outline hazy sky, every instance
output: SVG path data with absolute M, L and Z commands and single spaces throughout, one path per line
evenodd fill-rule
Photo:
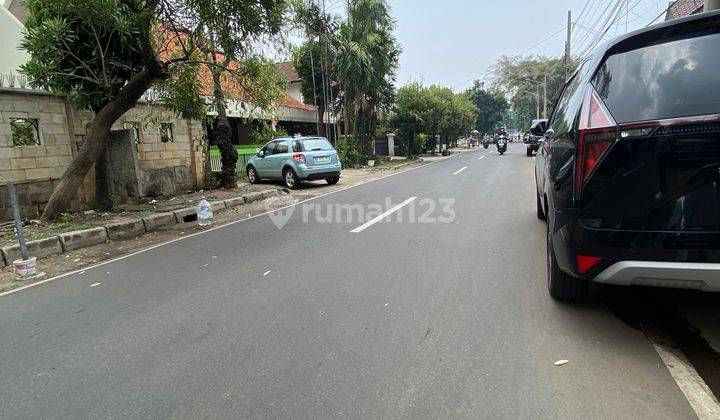
M 398 87 L 412 80 L 421 80 L 427 84 L 438 83 L 461 90 L 471 85 L 472 79 L 481 77 L 496 61 L 500 56 L 537 53 L 557 57 L 563 53 L 567 10 L 572 10 L 574 22 L 585 6 L 585 11 L 578 22 L 582 26 L 598 31 L 604 29 L 600 16 L 603 11 L 612 9 L 617 0 L 439 0 L 388 0 L 398 26 L 396 34 L 403 48 L 398 75 Z M 629 4 L 628 25 L 629 30 L 642 27 L 659 15 L 668 5 L 667 0 L 627 0 Z M 581 46 L 590 42 L 587 30 L 576 26 L 573 42 Z M 612 27 L 607 34 L 625 33 L 625 17 L 620 24 Z M 528 51 L 526 50 L 556 32 L 555 36 Z M 339 8 L 341 1 L 334 0 L 335 6 Z M 581 52 L 573 48 L 574 53 Z

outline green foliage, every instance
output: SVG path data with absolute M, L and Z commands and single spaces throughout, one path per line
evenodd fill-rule
M 37 138 L 38 134 L 37 132 L 36 121 L 25 119 L 12 119 L 10 125 L 12 138 L 14 146 L 33 146 L 39 143 Z
M 26 75 L 32 87 L 50 90 L 55 93 L 67 97 L 81 108 L 97 110 L 114 98 L 127 81 L 135 74 L 141 71 L 144 65 L 138 34 L 145 18 L 134 13 L 127 7 L 116 0 L 28 0 L 29 17 L 25 26 L 25 38 L 20 46 L 31 54 L 29 61 L 21 67 L 21 72 Z
M 326 104 L 325 100 L 327 93 L 323 91 L 323 76 L 322 65 L 327 55 L 321 44 L 316 41 L 307 41 L 293 51 L 293 61 L 294 67 L 302 81 L 301 90 L 305 104 L 315 104 L 322 109 L 326 109 L 333 104 Z M 338 85 L 332 81 L 333 88 L 332 95 L 334 99 L 339 93 Z M 328 57 L 328 60 L 333 60 L 333 57 Z
M 351 168 L 365 165 L 369 159 L 372 159 L 372 155 L 365 152 L 360 141 L 351 137 L 345 137 L 337 141 L 336 148 L 340 161 L 344 168 Z
M 498 90 L 487 91 L 481 82 L 475 81 L 474 86 L 467 91 L 468 97 L 475 105 L 478 109 L 478 114 L 475 123 L 475 129 L 482 133 L 491 133 L 497 130 L 503 124 L 506 111 L 510 108 L 504 93 Z
M 272 131 L 271 125 L 263 121 L 253 128 L 250 133 L 249 137 L 251 141 L 251 144 L 259 145 L 263 145 L 274 138 L 285 137 L 289 136 L 286 130 L 282 127 L 276 127 L 276 131 Z
M 347 16 L 347 20 L 341 24 L 336 44 L 337 54 L 335 65 L 336 77 L 341 86 L 341 102 L 345 108 L 345 115 L 351 124 L 353 136 L 361 141 L 367 151 L 369 147 L 369 136 L 374 132 L 380 111 L 389 108 L 393 101 L 395 74 L 401 50 L 393 34 L 395 23 L 390 15 L 390 9 L 385 0 L 356 0 L 350 4 Z
M 469 133 L 474 125 L 477 114 L 477 108 L 470 100 L 466 93 L 454 94 L 451 89 L 434 85 L 429 87 L 425 87 L 416 81 L 398 89 L 397 99 L 391 123 L 396 129 L 397 138 L 400 146 L 404 153 L 410 155 L 419 153 L 423 148 L 432 150 L 436 145 L 435 136 L 439 134 L 444 143 L 454 142 L 460 137 Z
M 81 108 L 97 111 L 116 98 L 129 81 L 145 70 L 153 73 L 156 91 L 160 92 L 163 104 L 185 116 L 198 118 L 206 113 L 205 87 L 198 78 L 199 66 L 208 62 L 207 50 L 222 51 L 225 58 L 241 61 L 241 65 L 218 67 L 225 76 L 236 79 L 256 105 L 264 108 L 277 97 L 283 86 L 279 75 L 267 72 L 272 62 L 252 55 L 253 47 L 268 34 L 274 34 L 280 29 L 285 11 L 285 0 L 177 0 L 171 2 L 134 0 L 28 0 L 29 17 L 26 24 L 24 40 L 20 46 L 30 54 L 30 60 L 20 68 L 31 86 L 49 90 L 70 100 Z
M 538 89 L 540 93 L 540 109 L 542 114 L 543 98 L 543 86 L 527 80 L 531 79 L 544 82 L 547 76 L 547 86 L 548 116 L 550 115 L 555 102 L 565 82 L 565 66 L 562 58 L 538 56 L 522 57 L 511 57 L 503 56 L 498 61 L 494 70 L 495 86 L 509 93 L 516 120 L 512 125 L 522 129 L 528 129 L 531 122 L 536 116 Z M 575 58 L 570 61 L 570 70 L 574 69 L 579 63 Z

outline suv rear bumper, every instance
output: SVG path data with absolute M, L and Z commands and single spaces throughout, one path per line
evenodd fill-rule
M 720 263 L 692 263 L 645 261 L 622 261 L 613 264 L 605 269 L 592 280 L 596 282 L 621 285 L 636 285 L 691 289 L 720 292 Z
M 640 285 L 695 289 L 720 292 L 720 234 L 713 232 L 663 232 L 606 230 L 590 228 L 583 225 L 578 218 L 571 217 L 566 219 L 567 223 L 553 234 L 553 245 L 558 265 L 561 270 L 576 277 L 600 283 L 624 285 Z M 599 262 L 585 272 L 580 272 L 577 260 L 578 255 L 600 258 Z

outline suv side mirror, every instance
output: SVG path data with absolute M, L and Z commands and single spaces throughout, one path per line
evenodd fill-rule
M 541 137 L 544 136 L 544 135 L 547 130 L 548 124 L 548 120 L 546 119 L 538 119 L 540 120 L 536 120 L 532 123 L 530 131 L 533 135 Z
M 266 156 L 267 151 L 263 149 L 264 150 L 260 150 L 257 155 L 258 157 L 262 157 L 261 158 Z

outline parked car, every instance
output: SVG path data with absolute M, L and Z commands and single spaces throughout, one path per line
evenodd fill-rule
M 537 217 L 547 220 L 548 287 L 550 295 L 559 300 L 581 299 L 587 294 L 589 282 L 659 286 L 720 291 L 720 70 L 720 12 L 709 12 L 667 22 L 636 31 L 611 41 L 582 63 L 563 89 L 550 119 L 537 122 L 532 134 L 545 136 L 536 159 Z
M 322 137 L 299 137 L 297 138 L 281 138 L 270 141 L 254 156 L 249 159 L 246 168 L 248 178 L 251 183 L 256 183 L 263 179 L 276 180 L 282 180 L 289 189 L 297 188 L 303 181 L 325 179 L 328 184 L 335 184 L 339 181 L 342 167 L 336 151 L 328 140 Z

